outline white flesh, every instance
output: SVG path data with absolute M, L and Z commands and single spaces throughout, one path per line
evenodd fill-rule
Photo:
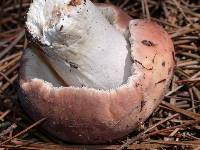
M 97 89 L 111 89 L 116 88 L 127 82 L 128 78 L 131 74 L 131 64 L 129 51 L 128 49 L 129 45 L 124 36 L 111 25 L 97 8 L 88 0 L 82 0 L 80 5 L 74 6 L 68 5 L 71 0 L 34 0 L 28 13 L 28 18 L 26 24 L 30 33 L 31 33 L 34 38 L 38 38 L 44 45 L 42 47 L 46 54 L 48 60 L 55 70 L 66 83 L 71 86 L 81 87 L 84 86 L 91 87 Z

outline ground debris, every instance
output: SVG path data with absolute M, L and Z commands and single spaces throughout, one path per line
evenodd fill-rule
M 200 116 L 199 114 L 200 110 L 200 61 L 199 53 L 200 49 L 200 1 L 186 0 L 165 0 L 161 1 L 153 0 L 92 0 L 95 2 L 109 2 L 117 5 L 128 13 L 132 18 L 145 18 L 157 22 L 163 26 L 172 38 L 174 43 L 176 52 L 174 60 L 178 62 L 175 69 L 175 73 L 169 91 L 160 105 L 147 121 L 143 125 L 143 129 L 130 134 L 127 138 L 118 140 L 111 145 L 98 145 L 88 146 L 88 150 L 96 148 L 103 149 L 122 149 L 128 147 L 134 149 L 149 149 L 177 147 L 177 149 L 191 149 L 200 147 L 200 138 L 197 132 L 199 130 Z M 1 12 L 0 19 L 0 104 L 0 148 L 11 149 L 16 149 L 20 148 L 25 149 L 55 149 L 80 148 L 82 145 L 70 145 L 66 146 L 63 142 L 59 141 L 50 135 L 44 134 L 39 130 L 32 128 L 43 122 L 45 117 L 35 123 L 31 123 L 30 119 L 26 116 L 17 103 L 17 86 L 18 71 L 23 49 L 27 47 L 27 40 L 25 39 L 24 24 L 28 7 L 32 0 L 14 1 L 16 0 L 0 0 L 0 7 Z M 155 46 L 155 44 L 146 40 L 141 42 L 147 46 Z M 73 0 L 71 4 L 76 5 L 81 1 Z M 73 63 L 72 67 L 78 68 Z M 157 83 L 165 82 L 164 79 Z M 85 145 L 81 148 L 87 148 Z

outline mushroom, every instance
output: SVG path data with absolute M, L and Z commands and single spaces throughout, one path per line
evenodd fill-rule
M 92 144 L 109 142 L 124 136 L 128 134 L 135 129 L 148 118 L 161 101 L 170 83 L 175 63 L 173 43 L 162 27 L 151 21 L 138 19 L 133 20 L 121 10 L 114 6 L 106 4 L 94 4 L 87 0 L 54 0 L 50 1 L 40 0 L 34 0 L 29 9 L 26 25 L 27 33 L 27 37 L 30 42 L 29 47 L 24 52 L 21 65 L 19 82 L 20 86 L 20 100 L 24 109 L 32 119 L 36 120 L 47 116 L 47 120 L 43 123 L 43 128 L 53 135 L 65 141 L 77 143 Z

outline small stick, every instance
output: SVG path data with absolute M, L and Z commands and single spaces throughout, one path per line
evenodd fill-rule
M 194 96 L 191 88 L 190 87 L 189 91 L 192 102 L 192 110 L 195 114 L 196 113 L 194 100 Z
M 183 52 L 180 54 L 186 56 L 199 60 L 197 61 L 200 61 L 200 56 L 196 54 L 193 53 Z
M 8 133 L 13 131 L 17 126 L 15 123 L 13 124 L 6 129 L 4 130 L 0 133 L 0 137 L 6 134 L 8 134 Z
M 21 58 L 21 56 L 17 56 L 17 57 L 13 59 L 13 60 L 6 64 L 2 66 L 0 66 L 0 71 L 2 71 L 7 68 L 13 66 L 15 63 L 16 65 L 16 61 L 17 63 Z
M 180 46 L 178 45 L 182 44 L 187 44 L 192 42 L 189 40 L 180 40 L 178 41 L 174 41 L 174 45 Z
M 4 74 L 4 75 L 8 76 L 9 75 L 14 71 L 20 66 L 20 63 L 17 63 L 17 64 L 7 70 Z M 0 80 L 1 80 L 5 77 L 2 76 L 0 76 Z
M 181 13 L 186 20 L 191 24 L 193 23 L 187 18 L 187 17 L 182 9 L 180 5 L 177 1 L 178 0 L 173 0 L 174 3 Z
M 147 132 L 149 132 L 159 125 L 167 121 L 172 119 L 173 118 L 178 116 L 180 114 L 176 113 L 178 114 L 175 114 L 164 119 L 153 125 L 146 130 L 139 134 L 135 137 L 131 139 L 129 139 L 118 149 L 121 149 L 128 148 L 130 144 L 131 144 L 138 140 L 143 138 Z
M 20 51 L 7 57 L 1 60 L 0 63 L 1 64 L 5 62 L 10 60 L 11 59 L 18 57 L 16 56 L 21 56 L 22 54 L 22 52 Z
M 144 0 L 141 0 L 142 8 L 143 18 L 145 18 L 146 17 L 145 6 Z
M 0 53 L 0 59 L 4 56 L 17 44 L 25 34 L 25 33 L 24 29 L 13 42 L 6 48 Z
M 0 120 L 3 121 L 4 121 L 4 119 L 11 111 L 9 109 L 3 113 L 0 117 Z
M 12 137 L 0 143 L 0 145 L 2 145 L 6 143 L 19 136 L 25 133 L 34 127 L 40 124 L 45 120 L 47 119 L 45 118 L 43 118 L 39 120 L 25 129 L 22 131 L 18 133 Z
M 168 25 L 169 26 L 177 29 L 180 28 L 179 26 L 175 25 L 163 20 L 155 18 L 152 17 L 151 19 L 160 23 L 165 24 L 163 25 Z
M 17 74 L 13 76 L 10 80 L 10 82 L 5 83 L 0 89 L 0 94 L 2 94 L 4 90 L 5 91 L 10 85 L 11 84 L 18 78 L 18 75 Z
M 200 25 L 196 24 L 193 24 L 193 28 L 190 27 L 192 26 L 187 26 L 179 29 L 177 30 L 172 34 L 171 33 L 171 38 L 175 38 L 179 36 L 181 36 L 185 34 L 200 30 Z
M 200 48 L 196 47 L 197 46 L 185 45 L 180 45 L 180 42 L 178 46 L 177 44 L 177 47 L 180 48 L 184 49 L 197 51 L 200 50 Z
M 185 62 L 179 63 L 178 62 L 177 67 L 182 67 L 186 66 L 195 65 L 199 64 L 199 61 L 193 60 L 195 61 L 187 61 L 189 62 L 183 61 Z
M 175 111 L 175 112 L 180 113 L 191 118 L 196 120 L 200 120 L 200 114 L 192 113 L 194 112 L 189 111 L 179 108 L 174 105 L 172 105 L 166 102 L 162 101 L 162 104 L 170 108 Z
M 151 18 L 150 14 L 147 0 L 144 0 L 145 8 L 146 16 L 148 20 L 151 20 Z

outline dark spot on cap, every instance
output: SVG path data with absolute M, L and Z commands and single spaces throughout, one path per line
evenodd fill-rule
M 64 26 L 62 25 L 61 24 L 59 31 L 63 31 L 62 30 Z
M 131 57 L 130 56 L 130 60 L 133 64 L 134 63 L 134 59 Z
M 175 64 L 176 64 L 176 60 L 174 51 L 172 51 L 172 56 Z
M 165 67 L 165 61 L 163 61 L 162 64 L 163 67 Z
M 145 69 L 149 70 L 153 70 L 153 67 L 149 68 L 145 67 L 141 62 L 135 59 L 134 58 L 134 62 L 138 63 L 139 64 Z
M 151 41 L 147 40 L 143 40 L 141 43 L 146 46 L 155 46 L 155 44 Z
M 71 62 L 69 62 L 70 67 L 77 69 L 78 68 L 78 64 Z
M 146 101 L 142 100 L 141 103 L 141 107 L 140 112 L 141 112 L 146 103 Z
M 156 55 L 157 55 L 157 52 L 156 52 L 152 60 L 152 63 L 154 63 Z
M 155 83 L 155 85 L 162 83 L 166 81 L 166 79 L 163 79 Z
M 139 83 L 136 83 L 136 87 L 140 86 L 139 85 Z

